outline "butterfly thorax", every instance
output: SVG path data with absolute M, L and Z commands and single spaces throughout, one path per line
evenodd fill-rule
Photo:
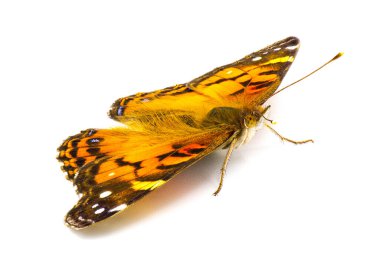
M 229 107 L 219 107 L 215 108 L 210 111 L 202 122 L 202 126 L 205 127 L 221 125 L 229 126 L 234 131 L 231 136 L 221 148 L 227 148 L 230 144 L 232 140 L 237 139 L 236 147 L 248 142 L 252 138 L 256 131 L 262 127 L 265 115 L 269 107 L 264 107 L 260 106 L 258 107 L 241 109 Z

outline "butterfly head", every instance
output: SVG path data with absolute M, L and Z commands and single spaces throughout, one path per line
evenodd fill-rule
M 270 106 L 263 107 L 261 106 L 251 110 L 247 111 L 244 113 L 243 120 L 243 124 L 245 128 L 254 128 L 259 129 L 262 124 L 264 120 L 266 120 L 270 121 L 265 116 L 265 115 L 270 107 Z

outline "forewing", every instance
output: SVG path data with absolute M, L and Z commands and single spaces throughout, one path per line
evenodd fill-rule
M 294 37 L 289 37 L 251 54 L 233 63 L 217 68 L 206 74 L 185 84 L 181 84 L 152 92 L 140 93 L 130 96 L 118 99 L 112 106 L 108 115 L 113 119 L 126 123 L 149 116 L 173 114 L 178 115 L 184 115 L 184 121 L 196 123 L 202 121 L 209 111 L 217 107 L 228 107 L 241 108 L 262 105 L 277 89 L 295 57 L 299 46 L 299 40 Z
M 81 166 L 75 175 L 71 178 L 81 197 L 77 204 L 69 211 L 66 217 L 66 223 L 73 228 L 82 228 L 105 219 L 119 212 L 143 197 L 166 182 L 175 175 L 201 158 L 207 155 L 226 142 L 233 135 L 233 130 L 202 130 L 190 136 L 177 137 L 173 139 L 169 137 L 157 139 L 149 137 L 157 142 L 150 144 L 143 133 L 133 133 L 133 140 L 129 140 L 129 131 L 118 131 L 118 136 L 113 130 L 97 130 L 105 135 L 107 131 L 113 133 L 113 142 L 124 138 L 125 143 L 122 145 L 107 143 L 107 139 L 101 140 L 105 147 L 110 144 L 114 146 L 113 150 L 106 153 L 101 157 L 90 161 Z M 81 153 L 87 154 L 88 150 L 78 150 L 79 158 Z M 102 145 L 98 145 L 101 152 L 106 152 Z M 143 143 L 139 145 L 135 142 L 140 138 Z

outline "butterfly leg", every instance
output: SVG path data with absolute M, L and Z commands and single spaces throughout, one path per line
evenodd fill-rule
M 221 169 L 221 173 L 219 185 L 217 189 L 213 194 L 215 196 L 219 195 L 218 194 L 221 190 L 223 185 L 223 181 L 225 174 L 228 162 L 238 139 L 236 138 L 234 138 L 231 142 L 228 149 L 226 156 L 224 160 L 223 165 Z
M 285 141 L 295 144 L 304 144 L 310 142 L 314 143 L 315 142 L 311 139 L 304 140 L 298 141 L 292 140 L 285 137 L 280 134 L 269 125 L 267 124 L 264 125 L 268 128 L 283 141 Z

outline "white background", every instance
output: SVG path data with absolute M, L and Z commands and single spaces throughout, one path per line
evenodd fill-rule
M 0 268 L 327 268 L 380 268 L 380 242 L 379 109 L 379 21 L 376 1 L 187 1 L 1 1 L 0 8 L 1 209 Z M 284 81 L 283 86 L 296 80 L 332 57 L 341 50 L 346 55 L 322 71 L 273 98 L 271 117 L 278 122 L 277 131 L 293 139 L 314 138 L 315 144 L 300 146 L 282 143 L 268 130 L 261 130 L 249 144 L 234 152 L 227 173 L 223 190 L 217 198 L 211 195 L 218 185 L 218 177 L 224 153 L 218 152 L 192 167 L 118 216 L 82 231 L 72 231 L 63 224 L 63 217 L 77 200 L 74 190 L 64 177 L 55 158 L 57 146 L 68 136 L 90 127 L 103 128 L 116 125 L 106 114 L 115 99 L 141 91 L 149 91 L 188 81 L 218 66 L 223 65 L 290 35 L 300 37 L 302 45 L 296 60 Z

